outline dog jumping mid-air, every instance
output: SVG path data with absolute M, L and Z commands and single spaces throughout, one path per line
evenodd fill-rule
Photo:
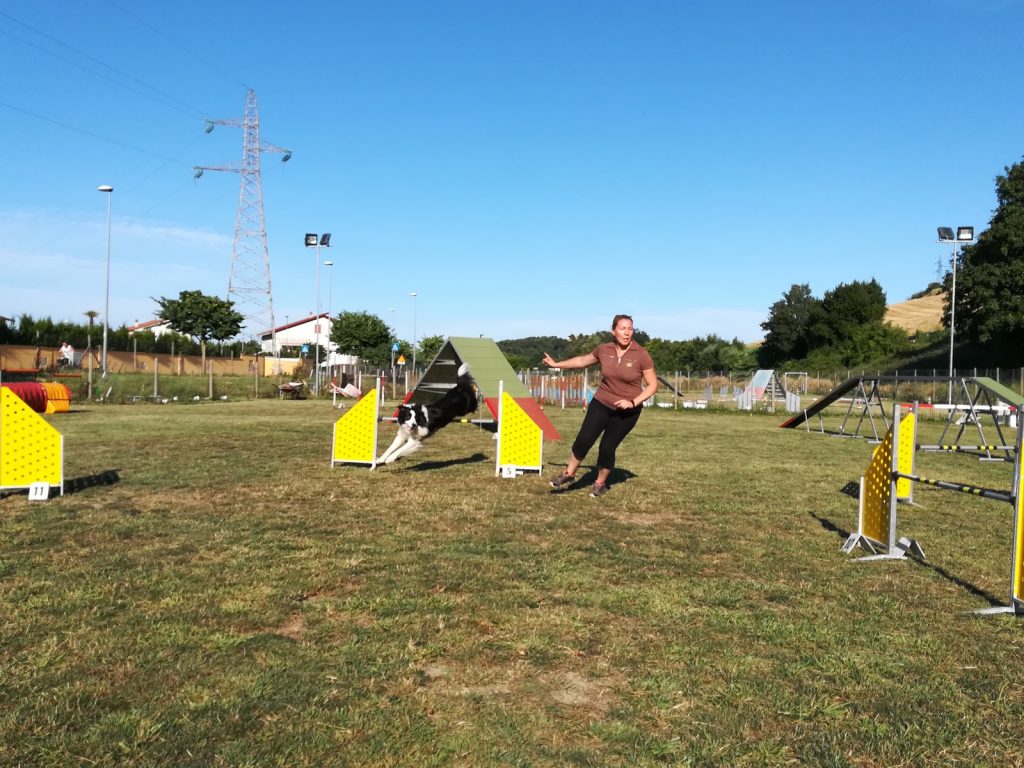
M 397 418 L 398 432 L 392 444 L 375 462 L 389 464 L 420 449 L 424 440 L 457 418 L 464 416 L 477 410 L 477 397 L 468 365 L 464 363 L 458 369 L 456 385 L 445 393 L 440 399 L 428 405 L 419 405 L 411 404 L 398 406 Z

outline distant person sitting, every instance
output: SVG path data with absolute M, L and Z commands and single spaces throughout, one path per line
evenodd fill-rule
M 74 348 L 66 342 L 63 342 L 60 348 L 59 353 L 61 362 L 60 364 L 64 366 L 75 366 Z

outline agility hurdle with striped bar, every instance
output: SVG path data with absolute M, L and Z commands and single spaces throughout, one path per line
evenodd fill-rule
M 333 431 L 331 467 L 344 463 L 367 464 L 373 469 L 376 465 L 378 429 L 378 413 L 381 400 L 381 383 L 378 376 L 375 388 L 367 393 L 350 409 L 336 420 Z
M 913 502 L 913 487 L 910 480 L 895 475 L 912 475 L 914 470 L 914 447 L 916 415 L 910 412 L 902 419 L 898 419 L 899 409 L 897 404 L 892 424 L 882 440 L 875 448 L 866 474 L 860 479 L 858 531 L 850 536 L 841 549 L 847 554 L 859 545 L 876 557 L 895 558 L 905 557 L 908 550 L 923 557 L 923 553 L 915 542 L 896 539 L 896 524 L 897 520 L 896 501 Z M 878 556 L 878 548 L 887 548 L 887 554 Z
M 28 488 L 30 500 L 44 500 L 48 498 L 51 488 L 58 488 L 62 496 L 64 492 L 63 469 L 63 436 L 10 389 L 0 387 L 0 490 Z
M 1024 439 L 1024 419 L 1018 423 L 1015 447 L 1016 457 L 1011 491 L 999 491 L 952 481 L 931 479 L 901 470 L 901 454 L 914 452 L 915 413 L 910 413 L 900 419 L 900 405 L 895 404 L 893 416 L 893 425 L 886 437 L 890 438 L 893 429 L 897 430 L 898 439 L 891 441 L 892 451 L 887 470 L 885 461 L 876 462 L 883 444 L 879 446 L 869 468 L 869 476 L 874 471 L 876 477 L 870 481 L 862 477 L 861 490 L 859 531 L 848 539 L 842 550 L 849 553 L 858 543 L 874 552 L 872 544 L 882 546 L 880 533 L 883 526 L 888 526 L 887 554 L 859 558 L 858 560 L 895 559 L 904 558 L 909 551 L 923 558 L 923 553 L 917 543 L 906 538 L 896 539 L 896 506 L 898 499 L 896 486 L 899 481 L 919 482 L 946 490 L 954 490 L 989 499 L 1012 503 L 1014 510 L 1009 605 L 977 610 L 978 614 L 1013 613 L 1017 615 L 1024 614 L 1024 467 L 1021 456 L 1022 443 Z M 906 428 L 898 427 L 905 422 Z

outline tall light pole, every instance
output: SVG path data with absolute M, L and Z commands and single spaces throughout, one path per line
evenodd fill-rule
M 952 227 L 937 227 L 938 243 L 952 243 L 953 247 L 952 262 L 952 278 L 950 300 L 950 333 L 948 401 L 952 405 L 952 398 L 954 363 L 955 312 L 956 292 L 956 279 L 958 264 L 958 249 L 960 245 L 966 245 L 974 242 L 974 230 L 972 226 L 962 226 L 957 228 L 955 236 Z
M 395 346 L 393 342 L 395 341 L 395 337 L 392 337 L 391 352 L 391 368 L 394 372 Z M 394 320 L 396 308 L 393 307 L 388 309 L 391 314 L 392 321 L 390 330 L 393 335 L 395 333 L 394 328 Z
M 106 194 L 108 204 L 107 209 L 107 246 L 105 276 L 105 295 L 103 319 L 103 331 L 101 365 L 103 376 L 106 376 L 108 368 L 107 361 L 108 337 L 109 309 L 109 291 L 111 247 L 111 219 L 113 186 L 107 185 L 100 185 L 97 190 Z
M 328 314 L 330 318 L 332 315 L 333 273 L 333 260 L 325 260 L 322 265 L 329 268 L 329 282 L 328 305 Z
M 331 233 L 324 233 L 318 237 L 316 234 L 306 233 L 304 242 L 306 247 L 316 247 L 315 272 L 315 323 L 314 327 L 316 348 L 315 353 L 314 384 L 314 394 L 318 395 L 320 386 L 319 356 L 320 344 L 320 308 L 319 287 L 320 265 L 320 246 L 330 247 Z
M 412 367 L 413 375 L 415 378 L 416 366 L 417 344 L 416 337 L 417 339 L 416 320 L 416 302 L 417 292 L 411 292 L 410 295 L 413 300 L 413 337 L 412 341 L 413 347 L 413 358 Z
M 333 284 L 333 260 L 326 260 L 321 264 L 328 268 L 329 274 L 328 309 L 328 327 L 330 330 L 333 326 L 332 316 Z M 330 361 L 331 344 L 330 339 L 330 331 L 329 329 L 327 343 L 327 361 Z M 333 372 L 329 362 L 328 367 L 329 372 Z
M 92 329 L 97 312 L 93 310 L 89 310 L 84 313 L 88 319 L 87 342 L 88 372 L 87 400 L 92 401 L 93 373 L 93 355 L 91 347 L 91 335 Z

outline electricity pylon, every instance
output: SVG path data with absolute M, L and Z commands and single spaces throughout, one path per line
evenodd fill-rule
M 200 178 L 205 170 L 237 172 L 241 175 L 240 193 L 236 217 L 231 265 L 228 285 L 227 298 L 243 316 L 245 328 L 254 336 L 266 331 L 271 332 L 272 354 L 278 356 L 272 297 L 269 252 L 267 243 L 260 170 L 260 157 L 262 152 L 282 153 L 282 162 L 288 161 L 293 153 L 289 150 L 260 142 L 258 107 L 254 90 L 248 89 L 244 118 L 240 120 L 207 120 L 205 132 L 210 133 L 216 125 L 241 127 L 243 134 L 243 157 L 241 166 L 194 166 L 195 178 Z

